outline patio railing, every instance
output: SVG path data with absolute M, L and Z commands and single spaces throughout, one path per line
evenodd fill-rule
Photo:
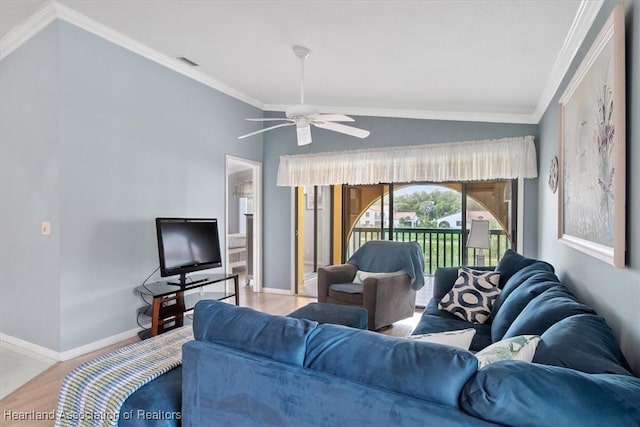
M 425 258 L 425 274 L 432 275 L 438 267 L 449 267 L 462 265 L 462 230 L 458 229 L 403 228 L 394 227 L 393 232 L 393 241 L 417 241 L 422 248 Z M 387 229 L 383 232 L 378 228 L 354 228 L 347 246 L 347 258 L 366 242 L 370 240 L 389 240 Z M 507 235 L 501 230 L 490 230 L 490 249 L 485 250 L 485 265 L 497 265 L 498 261 L 511 244 Z M 475 265 L 475 257 L 478 250 L 469 248 L 467 265 Z

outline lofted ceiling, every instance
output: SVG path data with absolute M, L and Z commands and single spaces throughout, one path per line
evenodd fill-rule
M 4 57 L 30 33 L 25 29 L 43 22 L 44 10 L 51 16 L 68 21 L 149 57 L 264 110 L 282 111 L 299 101 L 299 61 L 292 52 L 292 45 L 307 45 L 313 52 L 306 62 L 305 102 L 320 106 L 321 111 L 345 114 L 523 123 L 537 123 L 550 101 L 601 5 L 602 0 L 528 0 L 318 1 L 110 0 L 60 0 L 56 2 L 40 0 L 0 0 L 0 35 Z M 199 64 L 195 69 L 177 60 L 179 55 Z

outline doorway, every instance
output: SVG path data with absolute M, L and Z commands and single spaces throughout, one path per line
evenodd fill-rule
M 261 196 L 262 192 L 261 175 L 261 164 L 247 159 L 227 155 L 225 159 L 226 203 L 226 227 L 225 231 L 226 253 L 226 272 L 231 273 L 238 273 L 241 282 L 248 286 L 255 292 L 262 292 L 261 267 L 261 241 L 262 237 L 261 228 Z

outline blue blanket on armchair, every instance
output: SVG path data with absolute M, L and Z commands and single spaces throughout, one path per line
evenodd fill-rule
M 347 262 L 357 266 L 359 270 L 370 272 L 388 272 L 403 271 L 413 279 L 411 286 L 416 291 L 420 289 L 424 286 L 424 255 L 421 246 L 416 242 L 404 242 L 375 240 L 367 242 L 352 255 Z

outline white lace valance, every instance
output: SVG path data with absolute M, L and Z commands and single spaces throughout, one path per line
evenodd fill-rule
M 399 147 L 395 147 L 285 156 L 280 157 L 277 186 L 303 186 L 346 184 L 355 185 L 385 183 L 432 182 L 457 182 L 537 177 L 537 162 L 533 136 L 523 137 Z

